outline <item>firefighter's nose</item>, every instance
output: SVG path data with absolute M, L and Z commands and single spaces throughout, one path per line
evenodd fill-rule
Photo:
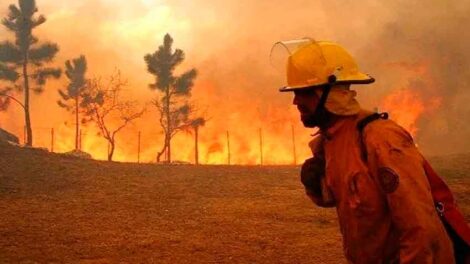
M 298 105 L 299 104 L 299 100 L 298 96 L 294 94 L 293 103 L 292 101 L 293 105 Z

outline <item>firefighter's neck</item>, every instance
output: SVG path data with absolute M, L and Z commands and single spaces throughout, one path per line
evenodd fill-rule
M 341 120 L 341 117 L 337 115 L 331 113 L 327 111 L 325 114 L 327 115 L 326 118 L 326 122 L 325 122 L 319 126 L 321 133 L 328 136 L 328 130 L 332 127 L 339 121 Z

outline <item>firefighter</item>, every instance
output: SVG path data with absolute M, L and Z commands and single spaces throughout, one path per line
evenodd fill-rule
M 437 211 L 430 184 L 423 166 L 425 160 L 416 147 L 410 134 L 394 122 L 387 119 L 387 115 L 363 110 L 356 99 L 356 92 L 350 89 L 353 84 L 371 84 L 375 79 L 360 71 L 352 56 L 340 45 L 330 42 L 305 39 L 278 44 L 286 47 L 295 42 L 295 48 L 290 47 L 287 63 L 287 86 L 280 88 L 281 93 L 290 91 L 294 93 L 293 103 L 297 108 L 304 126 L 310 128 L 317 127 L 319 132 L 309 145 L 314 156 L 304 162 L 301 171 L 301 180 L 305 187 L 306 192 L 313 202 L 322 207 L 336 207 L 343 240 L 344 254 L 349 263 L 363 264 L 386 263 L 439 263 L 448 264 L 455 263 L 453 245 Z

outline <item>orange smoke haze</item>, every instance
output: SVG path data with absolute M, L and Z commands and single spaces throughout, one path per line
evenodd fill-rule
M 226 1 L 204 0 L 138 0 L 134 1 L 110 0 L 61 1 L 37 0 L 40 14 L 44 14 L 48 20 L 35 33 L 41 41 L 49 40 L 60 45 L 60 53 L 53 64 L 63 67 L 65 61 L 83 54 L 87 57 L 89 66 L 87 77 L 101 76 L 105 78 L 118 68 L 129 82 L 124 92 L 126 98 L 138 100 L 143 105 L 148 104 L 155 95 L 147 86 L 155 80 L 147 71 L 143 56 L 156 50 L 162 42 L 164 34 L 169 33 L 175 40 L 174 47 L 185 50 L 187 60 L 177 69 L 182 72 L 194 66 L 199 72 L 191 97 L 198 108 L 210 120 L 199 130 L 200 162 L 210 164 L 228 163 L 227 130 L 229 133 L 231 164 L 260 164 L 260 128 L 264 164 L 293 164 L 292 128 L 295 133 L 296 155 L 297 163 L 311 155 L 307 145 L 312 131 L 302 127 L 297 111 L 291 104 L 292 95 L 278 93 L 276 89 L 283 84 L 283 78 L 269 63 L 269 51 L 275 41 L 309 36 L 316 39 L 331 40 L 341 43 L 355 56 L 362 69 L 378 79 L 376 85 L 355 87 L 365 108 L 377 107 L 382 111 L 389 111 L 392 118 L 411 131 L 425 152 L 434 154 L 444 149 L 448 152 L 465 151 L 469 145 L 470 127 L 454 117 L 456 113 L 470 114 L 468 85 L 463 81 L 468 74 L 469 54 L 465 51 L 470 39 L 462 25 L 468 24 L 469 1 L 448 1 L 445 5 L 436 0 L 428 1 L 426 9 L 420 8 L 417 1 L 364 1 L 359 4 L 353 1 L 268 1 L 230 0 Z M 58 81 L 48 82 L 43 95 L 33 95 L 31 106 L 34 137 L 34 145 L 51 148 L 51 127 L 55 134 L 54 152 L 65 152 L 74 148 L 74 130 L 73 117 L 57 105 L 57 89 L 67 85 L 64 77 Z M 117 138 L 116 161 L 137 161 L 138 131 L 142 134 L 140 161 L 152 162 L 163 143 L 163 133 L 158 124 L 158 113 L 149 105 L 145 116 L 121 132 Z M 97 133 L 97 129 L 89 125 L 83 128 L 82 149 L 98 159 L 106 159 L 107 143 Z M 175 136 L 172 145 L 173 160 L 194 161 L 194 139 L 192 134 L 181 132 Z M 20 108 L 13 104 L 6 113 L 0 113 L 0 126 L 22 137 L 24 118 Z M 12 0 L 1 0 L 0 16 L 5 18 L 8 5 L 18 3 Z M 0 41 L 13 37 L 0 27 Z M 433 149 L 436 141 L 446 142 L 447 148 Z M 457 70 L 460 76 L 452 76 Z

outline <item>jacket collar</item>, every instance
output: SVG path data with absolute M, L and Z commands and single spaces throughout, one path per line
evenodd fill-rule
M 329 140 L 333 139 L 333 137 L 344 129 L 347 129 L 344 124 L 352 122 L 355 124 L 360 120 L 365 117 L 372 113 L 372 112 L 360 109 L 362 110 L 357 114 L 349 116 L 337 116 L 337 118 L 330 126 L 325 129 L 320 130 L 320 134 L 325 137 L 325 139 Z M 355 129 L 356 127 L 354 124 L 353 128 Z

